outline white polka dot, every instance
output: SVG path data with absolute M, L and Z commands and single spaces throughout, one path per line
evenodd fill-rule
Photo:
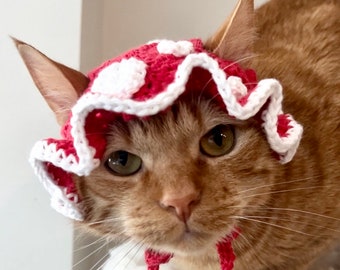
M 158 52 L 161 54 L 172 54 L 177 57 L 186 56 L 194 52 L 194 48 L 192 42 L 188 41 L 180 41 L 176 42 L 169 40 L 163 40 L 158 43 L 157 48 Z
M 126 99 L 131 98 L 133 94 L 137 92 L 143 86 L 145 82 L 146 70 L 147 66 L 144 62 L 132 57 L 128 59 L 124 59 L 120 62 L 115 62 L 107 67 L 100 71 L 97 78 L 95 79 L 91 88 L 92 92 L 105 94 L 116 97 L 122 99 Z

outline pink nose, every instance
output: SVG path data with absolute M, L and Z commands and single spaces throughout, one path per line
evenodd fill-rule
M 198 203 L 199 199 L 199 194 L 198 192 L 194 192 L 187 195 L 179 197 L 180 196 L 173 195 L 175 194 L 169 195 L 165 194 L 161 200 L 160 203 L 161 207 L 165 209 L 173 212 L 179 219 L 180 220 L 186 223 L 191 215 L 193 206 Z

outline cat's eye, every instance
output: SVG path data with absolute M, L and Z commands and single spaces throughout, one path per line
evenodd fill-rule
M 227 154 L 233 150 L 235 143 L 235 136 L 234 127 L 230 125 L 217 125 L 201 138 L 200 143 L 200 149 L 202 153 L 208 156 L 213 157 L 218 157 Z
M 116 151 L 110 154 L 110 155 L 107 160 L 106 159 L 105 165 L 108 171 L 116 175 L 121 176 L 127 176 L 132 175 L 138 172 L 140 169 L 142 165 L 142 161 L 140 157 L 126 151 L 120 150 L 121 151 Z

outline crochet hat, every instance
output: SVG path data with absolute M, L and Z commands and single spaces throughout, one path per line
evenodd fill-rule
M 281 163 L 289 162 L 294 156 L 302 135 L 302 128 L 290 115 L 282 113 L 282 88 L 279 82 L 274 79 L 265 79 L 257 82 L 254 70 L 244 70 L 237 64 L 220 58 L 204 49 L 201 40 L 194 39 L 189 41 L 180 41 L 176 42 L 168 40 L 152 41 L 106 62 L 89 74 L 90 83 L 88 87 L 72 109 L 71 114 L 68 121 L 62 129 L 62 139 L 46 139 L 37 142 L 31 152 L 31 163 L 41 181 L 50 194 L 52 207 L 66 216 L 78 220 L 83 220 L 82 205 L 72 178 L 72 174 L 83 176 L 89 175 L 94 168 L 98 167 L 106 146 L 106 140 L 105 135 L 109 128 L 109 124 L 117 117 L 127 120 L 136 117 L 144 117 L 158 114 L 170 107 L 180 96 L 193 91 L 203 91 L 206 95 L 213 97 L 217 96 L 219 102 L 228 115 L 241 120 L 245 120 L 260 114 L 265 135 L 272 150 L 277 153 Z

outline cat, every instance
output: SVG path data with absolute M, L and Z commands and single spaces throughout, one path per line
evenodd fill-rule
M 144 248 L 171 254 L 172 258 L 160 269 L 221 269 L 216 246 L 227 234 L 236 258 L 233 270 L 258 269 L 308 269 L 321 252 L 334 245 L 339 238 L 340 216 L 340 147 L 339 143 L 340 135 L 340 2 L 336 0 L 273 0 L 254 11 L 253 0 L 240 0 L 233 13 L 215 34 L 204 43 L 204 48 L 221 58 L 237 62 L 245 69 L 250 68 L 256 71 L 258 79 L 275 78 L 282 84 L 284 95 L 283 106 L 304 128 L 302 140 L 292 160 L 282 165 L 270 147 L 256 116 L 242 121 L 226 115 L 220 104 L 220 100 L 206 95 L 205 88 L 179 97 L 170 108 L 156 115 L 129 119 L 118 117 L 110 122 L 103 157 L 98 165 L 86 176 L 70 175 L 84 207 L 84 219 L 75 224 L 98 235 L 124 244 L 112 251 L 112 259 L 106 264 L 105 269 L 147 269 L 143 258 Z M 15 39 L 18 49 L 35 83 L 55 114 L 58 123 L 62 126 L 68 121 L 71 110 L 87 88 L 90 81 L 88 77 L 50 59 L 29 45 Z M 123 253 L 123 259 L 114 258 Z

